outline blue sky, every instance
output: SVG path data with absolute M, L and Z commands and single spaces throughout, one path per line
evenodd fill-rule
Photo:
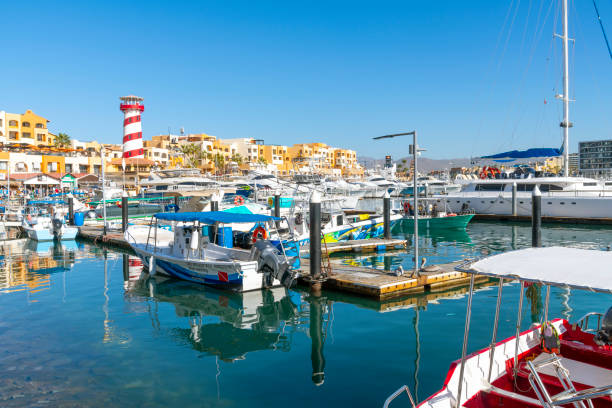
M 558 0 L 462 1 L 324 1 L 111 2 L 8 2 L 4 4 L 0 38 L 4 38 L 0 110 L 22 112 L 29 108 L 50 119 L 52 131 L 63 131 L 78 139 L 121 143 L 122 121 L 118 97 L 129 93 L 145 97 L 144 138 L 185 127 L 186 132 L 204 132 L 223 138 L 256 137 L 272 145 L 319 141 L 354 149 L 361 155 L 380 157 L 388 153 L 398 157 L 406 155 L 408 140 L 371 141 L 371 137 L 382 134 L 417 129 L 427 157 L 444 158 L 478 156 L 517 148 L 561 146 L 560 105 L 553 95 L 561 92 L 561 41 L 551 39 L 556 17 L 559 13 Z M 570 34 L 577 39 L 572 56 L 572 114 L 571 151 L 577 151 L 577 141 L 612 138 L 612 66 L 590 1 L 571 1 Z M 598 7 L 610 36 L 612 28 L 612 2 L 599 0 Z

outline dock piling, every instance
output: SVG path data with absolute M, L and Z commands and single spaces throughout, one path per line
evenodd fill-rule
M 179 205 L 179 196 L 175 196 L 174 199 L 175 211 L 177 211 L 178 213 Z
M 319 193 L 315 190 L 310 197 L 309 212 L 310 240 L 310 267 L 311 289 L 311 293 L 316 294 L 320 293 L 321 289 L 321 202 Z
M 512 186 L 512 214 L 513 216 L 517 216 L 517 184 L 515 181 Z
M 74 225 L 74 201 L 73 197 L 69 197 L 68 200 L 68 206 L 69 214 L 68 212 L 69 218 L 68 216 L 69 225 Z
M 536 184 L 532 193 L 532 247 L 542 247 L 541 236 L 541 192 Z
M 279 218 L 280 218 L 280 194 L 278 193 L 277 192 L 274 196 L 274 217 Z M 275 222 L 277 230 L 279 227 L 280 229 L 280 222 L 278 221 Z
M 122 196 L 121 200 L 122 220 L 122 232 L 125 232 L 127 228 L 128 224 L 128 197 L 126 196 Z
M 312 380 L 315 385 L 320 387 L 324 382 L 325 358 L 323 352 L 323 304 L 324 300 L 317 295 L 314 295 L 309 297 L 310 309 L 310 324 L 309 328 L 311 341 Z
M 391 239 L 390 216 L 390 196 L 388 192 L 386 192 L 383 199 L 383 209 L 384 231 L 384 238 L 387 239 Z

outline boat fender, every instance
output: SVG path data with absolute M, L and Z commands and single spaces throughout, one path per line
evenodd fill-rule
M 236 195 L 234 198 L 234 203 L 236 206 L 240 205 L 244 205 L 245 203 L 245 201 L 243 197 L 239 195 Z
M 259 240 L 266 240 L 267 238 L 267 232 L 263 226 L 259 225 L 253 232 L 252 237 L 252 242 L 254 243 L 258 241 Z
M 153 276 L 154 274 L 155 276 L 156 269 L 155 260 L 154 256 L 150 256 L 149 261 L 149 275 Z
M 549 322 L 544 322 L 541 327 L 540 336 L 540 344 L 543 352 L 548 353 L 560 353 L 560 341 L 559 334 L 556 328 Z

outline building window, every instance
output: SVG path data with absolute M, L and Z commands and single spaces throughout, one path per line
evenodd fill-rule
M 100 175 L 101 171 L 101 165 L 95 165 L 93 166 L 94 170 L 94 174 L 96 175 Z
M 26 122 L 22 122 L 22 127 L 30 127 L 30 122 L 24 121 Z
M 82 173 L 87 173 L 89 172 L 88 167 L 88 165 L 81 165 L 83 164 L 79 165 L 79 172 Z
M 31 138 L 31 133 L 29 132 L 23 132 L 22 135 L 23 138 Z
M 9 126 L 13 126 L 14 127 L 18 126 L 18 122 L 15 120 L 10 120 L 9 122 Z
M 36 123 L 35 127 L 40 129 L 44 129 L 44 124 L 40 123 Z
M 65 164 L 65 172 L 68 173 L 72 173 L 73 167 L 72 169 L 72 164 Z
M 3 125 L 3 121 L 4 120 L 0 119 L 0 127 L 4 126 Z
M 18 138 L 18 132 L 12 131 L 10 132 L 9 133 L 9 139 L 12 140 L 17 140 Z
M 50 162 L 48 163 L 47 164 L 47 172 L 57 172 L 58 170 L 58 163 L 56 162 Z
M 6 171 L 8 166 L 7 162 L 0 162 L 0 170 L 2 170 Z
M 45 140 L 45 135 L 43 134 L 37 134 L 37 141 L 44 142 Z

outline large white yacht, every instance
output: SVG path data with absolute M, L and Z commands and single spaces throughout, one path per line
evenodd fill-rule
M 604 183 L 595 179 L 578 177 L 534 177 L 521 179 L 491 179 L 473 180 L 464 186 L 461 192 L 434 197 L 440 203 L 446 203 L 446 207 L 454 212 L 458 212 L 467 208 L 472 209 L 478 214 L 512 215 L 512 197 L 513 183 L 517 183 L 517 215 L 527 216 L 531 214 L 531 196 L 536 184 L 542 193 L 542 215 L 553 217 L 594 218 L 612 218 L 612 191 Z

